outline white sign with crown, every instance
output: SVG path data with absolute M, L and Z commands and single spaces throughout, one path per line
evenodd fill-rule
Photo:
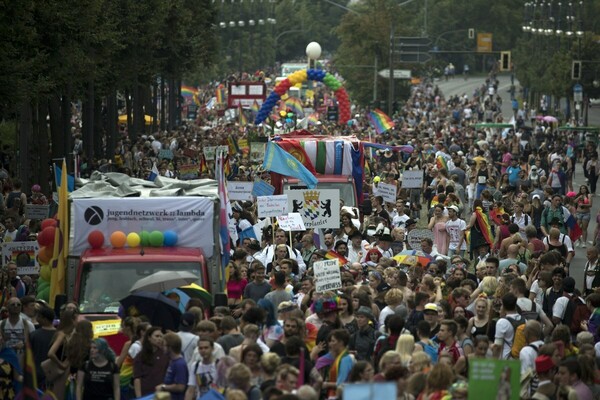
M 340 228 L 340 197 L 339 190 L 333 189 L 308 189 L 306 190 L 293 190 L 287 191 L 288 199 L 288 211 L 294 213 L 298 213 L 302 216 L 306 229 L 317 228 Z

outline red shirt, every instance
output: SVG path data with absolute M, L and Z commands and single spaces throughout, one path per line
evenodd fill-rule
M 451 344 L 453 345 L 448 346 L 443 342 L 440 343 L 438 350 L 438 361 L 440 355 L 442 351 L 447 350 L 450 355 L 452 356 L 453 364 L 455 364 L 460 356 L 461 356 L 461 351 L 457 346 L 457 342 L 455 341 Z
M 236 281 L 232 280 L 228 281 L 226 286 L 227 288 L 227 297 L 231 299 L 241 299 L 243 295 L 244 289 L 245 288 L 247 284 L 247 280 L 245 279 L 240 279 L 242 280 Z

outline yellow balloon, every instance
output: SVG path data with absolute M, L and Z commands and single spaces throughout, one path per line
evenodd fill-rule
M 130 247 L 134 248 L 139 246 L 141 241 L 141 239 L 138 233 L 132 232 L 127 235 L 127 245 Z
M 307 80 L 308 78 L 307 71 L 305 70 L 301 70 L 297 71 L 300 80 L 299 81 L 299 82 L 303 82 Z
M 299 80 L 298 74 L 294 73 L 288 76 L 288 80 L 289 80 L 292 86 L 297 84 Z
M 40 269 L 40 276 L 43 280 L 48 281 L 50 281 L 51 277 L 51 267 L 48 265 L 42 265 Z

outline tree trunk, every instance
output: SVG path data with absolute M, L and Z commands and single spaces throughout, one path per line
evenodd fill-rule
M 168 84 L 168 88 L 169 108 L 168 106 L 169 117 L 168 130 L 173 131 L 176 126 L 176 116 L 178 107 L 177 106 L 177 91 L 175 87 L 175 79 L 169 78 Z
M 33 169 L 34 173 L 38 176 L 34 176 L 34 181 L 40 184 L 43 193 L 49 193 L 50 170 L 49 169 L 49 136 L 47 114 L 48 116 L 48 103 L 44 101 L 39 103 L 38 108 L 38 115 L 39 119 L 38 124 L 37 140 L 34 141 L 34 146 L 37 147 L 35 154 L 37 154 L 37 167 Z
M 107 127 L 106 125 L 107 138 L 106 149 L 107 157 L 114 155 L 117 135 L 118 113 L 117 107 L 116 90 L 111 89 L 107 98 L 107 107 L 108 111 L 107 116 Z
M 91 165 L 94 157 L 94 104 L 94 85 L 93 80 L 89 80 L 86 84 L 86 94 L 82 108 L 82 121 L 83 125 L 82 130 L 83 135 L 82 139 L 83 141 L 84 157 L 87 161 L 87 165 Z
M 161 77 L 160 88 L 160 105 L 161 103 L 160 110 L 160 130 L 164 132 L 166 125 L 166 98 L 165 81 L 165 77 L 163 76 Z
M 33 119 L 31 103 L 27 100 L 24 100 L 19 107 L 19 124 L 18 147 L 17 157 L 18 163 L 18 171 L 16 174 L 23 182 L 27 182 L 30 171 L 30 157 L 29 159 L 30 148 L 29 144 L 32 137 L 33 126 L 32 125 Z
M 59 154 L 59 158 L 66 158 L 67 162 L 67 165 L 72 165 L 72 152 L 74 145 L 74 140 L 72 131 L 71 120 L 72 111 L 71 108 L 71 91 L 68 87 L 66 93 L 63 93 L 62 100 L 62 119 L 63 139 L 64 137 L 63 145 Z
M 51 96 L 48 102 L 50 119 L 50 128 L 52 148 L 52 159 L 58 159 L 64 157 L 65 153 L 64 152 L 66 137 L 64 133 L 61 109 L 61 102 L 60 95 Z
M 94 145 L 93 149 L 94 153 L 94 158 L 100 159 L 106 157 L 104 150 L 104 143 L 103 139 L 105 132 L 103 128 L 102 119 L 102 104 L 101 99 L 95 97 L 94 102 L 94 108 L 93 141 Z M 113 157 L 110 154 L 109 157 Z
M 155 80 L 152 87 L 152 97 L 151 95 L 152 101 L 152 110 L 151 114 L 153 118 L 152 125 L 152 131 L 150 132 L 154 133 L 157 131 L 158 127 L 158 84 Z
M 133 120 L 133 125 L 132 130 L 129 135 L 132 142 L 136 142 L 138 134 L 141 131 L 140 126 L 140 109 L 139 105 L 140 95 L 139 85 L 136 79 L 133 85 L 132 100 L 131 98 L 133 108 L 133 112 L 132 116 Z

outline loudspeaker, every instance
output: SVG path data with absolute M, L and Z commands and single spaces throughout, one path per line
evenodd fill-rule
M 214 295 L 213 302 L 214 307 L 223 306 L 228 306 L 228 302 L 227 295 L 224 293 L 217 293 Z
M 54 310 L 56 318 L 60 318 L 60 312 L 62 307 L 68 302 L 68 298 L 66 294 L 59 294 L 55 296 L 55 303 Z
M 372 213 L 372 204 L 370 199 L 367 199 L 363 201 L 362 206 L 362 214 L 366 216 L 370 216 Z

